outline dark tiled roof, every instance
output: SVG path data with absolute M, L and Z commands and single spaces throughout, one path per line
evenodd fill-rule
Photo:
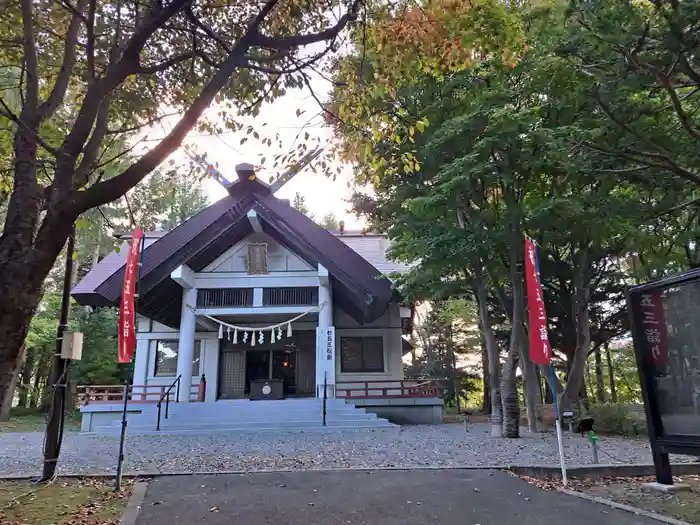
M 243 180 L 229 188 L 230 195 L 212 205 L 166 234 L 156 242 L 145 246 L 139 286 L 140 301 L 138 312 L 172 327 L 179 324 L 182 290 L 170 277 L 171 272 L 180 265 L 187 264 L 195 271 L 199 271 L 253 231 L 246 215 L 253 208 L 259 213 L 265 232 L 313 265 L 320 264 L 327 268 L 331 277 L 338 304 L 359 322 L 369 322 L 383 314 L 392 298 L 390 281 L 380 275 L 380 271 L 338 238 L 271 194 L 266 186 L 254 181 Z M 119 300 L 123 281 L 124 249 L 118 254 L 111 254 L 90 271 L 73 290 L 73 296 L 80 304 L 96 306 L 116 305 Z

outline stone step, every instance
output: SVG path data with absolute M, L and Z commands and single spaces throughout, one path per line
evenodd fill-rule
M 266 413 L 250 414 L 222 414 L 217 416 L 213 415 L 195 415 L 184 417 L 182 415 L 170 413 L 167 420 L 185 420 L 214 424 L 221 421 L 277 421 L 317 419 L 321 419 L 323 414 L 314 412 L 312 413 L 288 413 L 270 414 Z M 360 413 L 341 414 L 327 413 L 326 415 L 327 419 L 342 420 L 372 420 L 377 418 L 376 414 L 362 412 Z M 153 421 L 158 418 L 150 415 L 142 415 L 131 419 Z M 166 420 L 163 413 L 161 416 L 161 421 Z
M 276 428 L 282 430 L 293 428 L 306 428 L 323 426 L 321 419 L 306 419 L 308 420 L 284 421 L 223 421 L 217 424 L 202 424 L 196 421 L 175 421 L 171 420 L 161 421 L 161 430 L 202 430 L 225 429 L 240 429 L 253 430 L 257 428 Z M 327 427 L 379 428 L 386 427 L 394 427 L 395 425 L 383 419 L 359 421 L 327 420 Z M 157 424 L 153 421 L 130 421 L 127 428 L 130 433 L 140 434 L 144 431 L 155 430 Z M 96 429 L 97 433 L 120 432 L 120 424 L 112 424 L 107 426 L 101 426 Z
M 323 414 L 322 409 L 306 410 L 236 410 L 214 411 L 187 411 L 173 410 L 171 406 L 169 410 L 169 415 L 177 417 L 205 417 L 209 418 L 228 417 L 253 417 L 258 415 L 262 415 L 272 417 L 297 414 L 300 415 Z M 347 416 L 354 414 L 368 414 L 365 410 L 327 410 L 326 413 L 336 415 L 340 417 Z M 157 411 L 155 412 L 143 412 L 143 416 L 157 417 Z M 161 415 L 165 414 L 165 408 L 162 408 Z
M 263 432 L 276 430 L 280 432 L 326 429 L 392 429 L 398 427 L 362 408 L 358 408 L 341 400 L 330 400 L 326 407 L 326 428 L 322 424 L 323 401 L 315 399 L 302 399 L 300 400 L 268 400 L 252 402 L 247 400 L 230 400 L 213 403 L 174 403 L 169 405 L 169 419 L 164 418 L 164 407 L 161 411 L 161 433 L 171 433 L 204 434 L 220 432 Z M 157 407 L 153 405 L 142 406 L 142 413 L 130 416 L 127 431 L 134 435 L 157 433 Z M 95 433 L 103 435 L 118 435 L 121 429 L 121 422 L 116 420 L 96 428 Z
M 202 425 L 196 422 L 169 422 L 165 424 L 161 421 L 161 429 L 185 430 L 190 429 L 204 429 L 227 428 L 251 429 L 260 428 L 277 428 L 281 430 L 289 428 L 305 428 L 310 427 L 323 426 L 321 420 L 297 420 L 299 421 L 265 422 L 225 422 L 221 424 L 213 425 Z M 366 427 L 374 428 L 378 427 L 393 426 L 387 420 L 379 420 L 355 421 L 327 421 L 327 427 L 350 426 L 357 428 Z M 133 424 L 130 422 L 128 426 L 128 431 L 137 432 L 141 430 L 155 430 L 156 425 L 153 421 L 147 424 Z M 98 430 L 119 430 L 118 426 L 109 425 L 111 426 L 98 427 Z
M 128 433 L 134 435 L 193 435 L 235 434 L 278 433 L 282 431 L 286 433 L 335 433 L 339 432 L 350 433 L 362 433 L 381 432 L 382 434 L 399 435 L 401 426 L 389 424 L 387 426 L 373 427 L 357 427 L 353 425 L 339 426 L 328 426 L 290 427 L 282 429 L 275 427 L 237 428 L 222 428 L 198 429 L 170 429 L 158 431 L 154 430 L 141 430 L 134 432 L 129 428 Z M 119 430 L 108 427 L 106 431 L 88 432 L 84 433 L 87 435 L 93 435 L 119 437 Z
M 245 424 L 252 424 L 263 425 L 268 423 L 273 424 L 285 424 L 289 422 L 302 421 L 322 421 L 322 416 L 316 414 L 311 415 L 289 415 L 273 418 L 262 415 L 258 415 L 245 418 L 232 417 L 218 418 L 206 418 L 202 417 L 190 418 L 173 417 L 172 415 L 167 419 L 161 417 L 161 427 L 166 426 L 177 425 L 185 421 L 189 424 L 203 426 L 215 426 Z M 376 414 L 354 414 L 341 417 L 334 415 L 326 415 L 327 422 L 343 422 L 349 424 L 359 423 L 367 421 L 378 421 Z M 140 416 L 136 416 L 129 419 L 129 427 L 137 427 L 156 424 L 157 418 Z M 120 427 L 121 421 L 113 421 L 109 426 Z

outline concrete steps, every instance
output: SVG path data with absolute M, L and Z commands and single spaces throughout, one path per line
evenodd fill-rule
M 129 417 L 128 434 L 135 435 L 166 434 L 195 435 L 218 433 L 289 432 L 321 432 L 354 430 L 355 431 L 382 431 L 399 430 L 398 426 L 341 400 L 328 400 L 326 410 L 326 427 L 322 423 L 322 401 L 317 399 L 287 399 L 289 400 L 269 401 L 230 400 L 213 403 L 192 403 L 186 404 L 172 403 L 169 408 L 169 418 L 165 419 L 165 407 L 162 406 L 160 431 L 156 431 L 157 415 L 157 407 L 153 405 L 143 405 L 141 414 L 134 414 Z M 111 424 L 97 427 L 93 434 L 102 435 L 118 435 L 120 431 L 120 422 L 114 420 Z

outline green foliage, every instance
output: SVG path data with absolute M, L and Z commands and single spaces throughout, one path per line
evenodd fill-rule
M 592 406 L 587 413 L 594 418 L 594 427 L 595 431 L 601 434 L 626 436 L 633 437 L 641 435 L 646 435 L 647 429 L 643 414 L 641 419 L 631 412 L 629 408 L 622 404 L 609 404 L 600 404 Z
M 324 215 L 322 219 L 319 223 L 320 226 L 328 230 L 335 230 L 339 229 L 339 222 L 336 216 L 333 212 L 329 212 Z
M 382 85 L 375 49 L 367 45 L 338 66 L 336 78 L 344 82 L 350 69 L 356 77 L 335 90 L 333 103 L 341 118 L 334 125 L 343 156 L 354 163 L 358 183 L 370 182 L 373 191 L 354 195 L 355 212 L 367 216 L 373 228 L 389 233 L 394 258 L 413 263 L 412 270 L 396 281 L 407 298 L 431 300 L 468 296 L 479 281 L 487 290 L 485 315 L 496 329 L 496 339 L 509 345 L 509 363 L 528 352 L 519 337 L 526 311 L 522 295 L 523 235 L 531 235 L 541 247 L 541 267 L 555 361 L 565 362 L 573 396 L 577 396 L 590 344 L 601 345 L 628 332 L 623 291 L 639 279 L 656 277 L 685 269 L 698 251 L 698 211 L 692 191 L 668 160 L 645 163 L 630 154 L 631 148 L 658 146 L 668 158 L 693 163 L 698 149 L 692 147 L 692 132 L 675 144 L 672 130 L 684 126 L 681 115 L 696 116 L 693 105 L 697 57 L 678 47 L 675 57 L 688 60 L 692 67 L 674 79 L 691 87 L 675 85 L 685 111 L 674 108 L 672 92 L 659 88 L 660 76 L 649 82 L 649 71 L 629 67 L 629 50 L 645 38 L 637 31 L 647 20 L 654 35 L 665 34 L 695 7 L 667 16 L 645 1 L 616 3 L 592 2 L 536 2 L 509 6 L 508 14 L 523 31 L 522 51 L 514 62 L 504 61 L 499 53 L 476 54 L 470 63 L 442 70 L 414 68 L 413 75 L 394 74 L 391 86 Z M 663 53 L 677 35 L 661 44 L 650 40 L 637 50 L 639 59 L 678 66 Z M 616 114 L 641 130 L 636 135 L 612 117 L 603 95 L 613 97 Z M 620 379 L 630 380 L 630 388 L 620 395 L 635 398 L 634 380 L 626 375 L 636 367 L 620 364 Z M 353 82 L 366 87 L 362 100 L 354 98 Z M 656 141 L 649 133 L 654 125 L 666 136 Z M 676 25 L 676 31 L 687 32 L 689 25 Z M 697 47 L 698 40 L 688 39 L 686 46 Z M 510 364 L 502 372 L 514 374 Z M 664 125 L 658 128 L 657 110 Z M 372 67 L 358 69 L 366 60 Z
M 628 403 L 639 404 L 643 403 L 641 388 L 634 350 L 631 345 L 614 350 L 612 354 L 612 360 L 614 369 L 617 398 L 620 403 Z M 607 383 L 609 370 L 605 369 L 605 383 L 607 387 Z
M 167 231 L 171 230 L 206 207 L 210 203 L 201 185 L 194 182 L 195 178 L 193 173 L 184 166 L 178 166 L 167 169 L 159 169 L 147 177 L 140 185 L 136 187 L 130 199 L 132 210 L 137 224 L 146 231 L 158 229 Z M 122 210 L 123 215 L 128 210 Z
M 447 380 L 446 403 L 456 405 L 455 393 L 464 401 L 477 388 L 475 374 L 469 365 L 469 358 L 480 355 L 481 350 L 474 338 L 472 326 L 465 322 L 463 315 L 468 307 L 458 301 L 439 301 L 430 304 L 430 310 L 415 328 L 417 338 L 416 343 L 417 348 L 409 366 L 405 370 L 405 376 L 411 378 L 438 378 Z
M 83 309 L 77 309 L 75 320 L 76 329 L 84 333 L 83 352 L 82 359 L 74 363 L 71 369 L 71 378 L 79 384 L 121 384 L 126 377 L 126 368 L 117 362 L 117 335 L 118 313 L 117 309 L 101 308 L 88 313 Z
M 591 2 L 572 1 L 567 28 L 568 37 L 560 49 L 582 73 L 597 81 L 591 95 L 609 125 L 599 133 L 585 138 L 583 143 L 591 149 L 621 160 L 630 169 L 624 175 L 638 179 L 643 178 L 665 184 L 689 181 L 697 186 L 700 182 L 697 166 L 700 161 L 700 92 L 700 65 L 697 21 L 700 17 L 700 5 L 696 2 L 655 2 L 650 0 L 607 2 L 598 0 Z
M 307 204 L 304 196 L 300 192 L 296 192 L 293 200 L 292 205 L 297 211 L 305 215 L 313 220 L 314 219 L 313 214 L 311 214 Z

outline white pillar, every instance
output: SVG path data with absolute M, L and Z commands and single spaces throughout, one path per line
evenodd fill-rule
M 333 310 L 332 291 L 328 273 L 324 267 L 319 264 L 319 282 L 318 297 L 319 305 L 323 304 L 318 316 L 316 359 L 316 389 L 317 397 L 323 397 L 324 380 L 328 386 L 327 395 L 330 399 L 335 397 L 335 330 L 333 324 Z
M 179 347 L 177 365 L 177 375 L 181 376 L 178 402 L 189 402 L 192 383 L 192 366 L 194 350 L 194 345 L 196 325 L 195 312 L 189 307 L 196 308 L 197 288 L 183 288 L 183 295 L 179 339 Z

